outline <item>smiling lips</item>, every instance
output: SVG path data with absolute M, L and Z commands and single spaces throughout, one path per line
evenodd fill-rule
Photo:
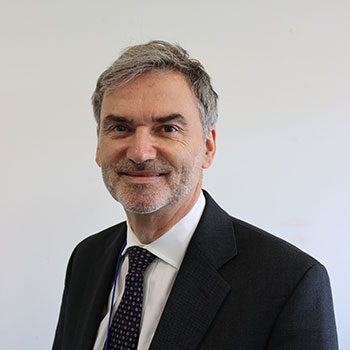
M 129 181 L 127 182 L 142 183 L 148 183 L 156 181 L 164 175 L 166 175 L 166 173 L 162 173 L 153 171 L 142 170 L 144 171 L 141 171 L 121 172 L 119 174 L 124 177 Z
M 139 177 L 150 177 L 164 175 L 164 173 L 162 173 L 151 171 L 135 171 L 131 172 L 122 172 L 123 176 L 124 175 Z

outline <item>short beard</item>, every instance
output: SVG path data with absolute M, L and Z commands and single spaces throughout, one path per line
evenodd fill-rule
M 117 164 L 113 166 L 104 164 L 101 164 L 102 173 L 104 182 L 109 192 L 116 201 L 120 202 L 126 211 L 136 214 L 151 214 L 167 206 L 174 205 L 189 194 L 198 183 L 197 178 L 202 176 L 202 170 L 195 158 L 193 167 L 182 166 L 178 173 L 166 163 L 158 161 L 153 161 L 148 164 L 134 164 L 129 161 L 121 161 Z M 128 184 L 126 187 L 118 183 L 118 179 L 120 172 L 134 171 L 135 170 L 151 170 L 170 174 L 164 176 L 169 176 L 167 186 L 166 192 L 163 187 L 158 188 L 151 184 Z
M 126 211 L 135 214 L 150 214 L 155 212 L 162 208 L 173 204 L 177 202 L 177 198 L 166 198 L 162 201 L 156 200 L 155 202 L 154 199 L 160 198 L 161 194 L 157 191 L 151 196 L 143 194 L 151 185 L 146 184 L 129 184 L 129 190 L 125 193 L 119 189 L 109 189 L 109 191 L 115 200 L 121 203 Z M 134 194 L 132 193 L 137 193 L 141 193 L 139 197 L 143 197 L 142 200 L 137 201 L 130 199 Z

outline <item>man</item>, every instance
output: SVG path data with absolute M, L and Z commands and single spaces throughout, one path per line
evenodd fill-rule
M 315 260 L 291 245 L 261 230 L 230 216 L 222 210 L 202 188 L 202 170 L 210 166 L 215 155 L 216 143 L 217 96 L 211 85 L 209 76 L 199 62 L 190 58 L 182 48 L 162 41 L 155 41 L 129 48 L 100 76 L 93 97 L 93 107 L 98 126 L 97 164 L 101 167 L 104 181 L 111 195 L 124 206 L 128 222 L 121 223 L 86 239 L 75 248 L 68 265 L 61 310 L 53 350 L 118 349 L 185 350 L 196 349 L 209 350 L 242 349 L 246 350 L 273 349 L 306 350 L 337 349 L 337 339 L 330 287 L 326 269 Z

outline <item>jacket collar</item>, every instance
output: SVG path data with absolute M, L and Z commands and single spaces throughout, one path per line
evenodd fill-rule
M 201 219 L 193 236 L 178 274 L 159 323 L 149 350 L 159 350 L 196 349 L 231 288 L 227 282 L 223 279 L 218 270 L 227 262 L 237 256 L 237 251 L 232 220 L 229 215 L 218 206 L 208 193 L 204 191 L 207 203 Z
M 76 329 L 72 349 L 92 349 L 95 341 L 99 325 L 106 309 L 106 305 L 113 282 L 118 254 L 126 238 L 126 223 L 124 222 L 104 231 L 97 235 L 98 240 L 104 244 L 95 244 L 95 251 L 91 258 L 96 260 L 94 264 L 89 264 L 91 268 L 83 290 L 81 305 L 83 305 L 79 312 L 80 314 L 77 318 L 79 322 Z

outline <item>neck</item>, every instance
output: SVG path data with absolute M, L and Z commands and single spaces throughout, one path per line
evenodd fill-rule
M 141 243 L 148 244 L 159 238 L 187 214 L 192 208 L 197 201 L 201 190 L 201 185 L 199 184 L 190 194 L 175 204 L 164 207 L 153 213 L 147 214 L 137 214 L 126 211 L 126 214 L 128 218 L 128 222 L 131 228 Z

